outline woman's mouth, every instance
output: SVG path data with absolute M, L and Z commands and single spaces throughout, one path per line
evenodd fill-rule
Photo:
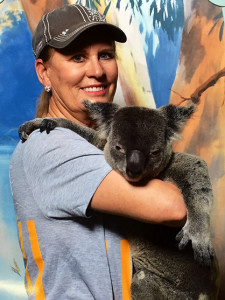
M 106 86 L 93 86 L 91 87 L 87 87 L 83 88 L 83 92 L 84 91 L 89 94 L 99 94 L 97 95 L 105 93 L 106 89 Z

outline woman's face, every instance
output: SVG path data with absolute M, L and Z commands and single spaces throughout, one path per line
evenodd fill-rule
M 46 65 L 47 74 L 52 92 L 52 99 L 50 100 L 49 115 L 47 116 L 58 117 L 64 117 L 85 125 L 92 126 L 84 108 L 81 102 L 85 99 L 95 102 L 112 102 L 116 89 L 118 74 L 118 70 L 115 55 L 115 50 L 113 44 L 110 42 L 92 42 L 92 43 L 82 47 L 70 50 L 66 52 L 60 52 L 52 50 L 51 56 Z

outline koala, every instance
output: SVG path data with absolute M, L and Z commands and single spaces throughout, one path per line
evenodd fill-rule
M 187 219 L 185 225 L 181 228 L 169 227 L 161 225 L 148 224 L 133 220 L 124 219 L 123 227 L 131 247 L 134 269 L 134 273 L 131 286 L 132 300 L 150 300 L 217 299 L 218 289 L 218 266 L 210 235 L 210 213 L 213 200 L 213 193 L 206 162 L 199 157 L 186 153 L 175 153 L 172 148 L 173 142 L 180 138 L 180 134 L 186 122 L 192 115 L 195 110 L 195 105 L 180 107 L 172 105 L 167 105 L 157 109 L 134 106 L 121 107 L 113 103 L 95 103 L 85 100 L 83 103 L 88 113 L 97 126 L 95 130 L 75 123 L 69 120 L 58 118 L 35 119 L 24 123 L 19 130 L 20 137 L 24 142 L 33 130 L 37 128 L 48 133 L 56 127 L 68 128 L 74 131 L 102 150 L 108 163 L 132 184 L 143 184 L 147 180 L 158 178 L 165 181 L 170 181 L 176 184 L 182 193 L 187 209 Z

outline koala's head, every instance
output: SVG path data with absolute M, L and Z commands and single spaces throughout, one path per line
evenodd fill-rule
M 180 137 L 179 135 L 185 123 L 190 117 L 195 110 L 195 106 L 179 107 L 172 105 L 168 105 L 158 109 L 153 109 L 136 106 L 121 107 L 113 103 L 92 103 L 88 101 L 83 102 L 91 117 L 96 123 L 96 129 L 101 137 L 107 140 L 104 150 L 105 156 L 107 161 L 114 169 L 120 173 L 129 181 L 137 182 L 146 177 L 153 178 L 157 176 L 166 166 L 172 154 L 172 143 Z

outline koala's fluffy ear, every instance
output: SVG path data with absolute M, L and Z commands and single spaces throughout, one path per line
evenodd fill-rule
M 175 140 L 179 138 L 179 134 L 182 130 L 187 120 L 191 117 L 193 113 L 196 109 L 196 105 L 192 105 L 181 107 L 179 107 L 171 104 L 160 108 L 166 119 L 168 128 L 167 134 L 169 139 L 171 139 Z
M 103 138 L 107 139 L 109 133 L 111 128 L 111 123 L 115 114 L 120 108 L 120 106 L 114 103 L 93 103 L 88 100 L 83 100 L 83 104 L 87 110 L 89 115 L 96 125 L 96 129 L 99 133 L 101 136 L 101 138 Z

